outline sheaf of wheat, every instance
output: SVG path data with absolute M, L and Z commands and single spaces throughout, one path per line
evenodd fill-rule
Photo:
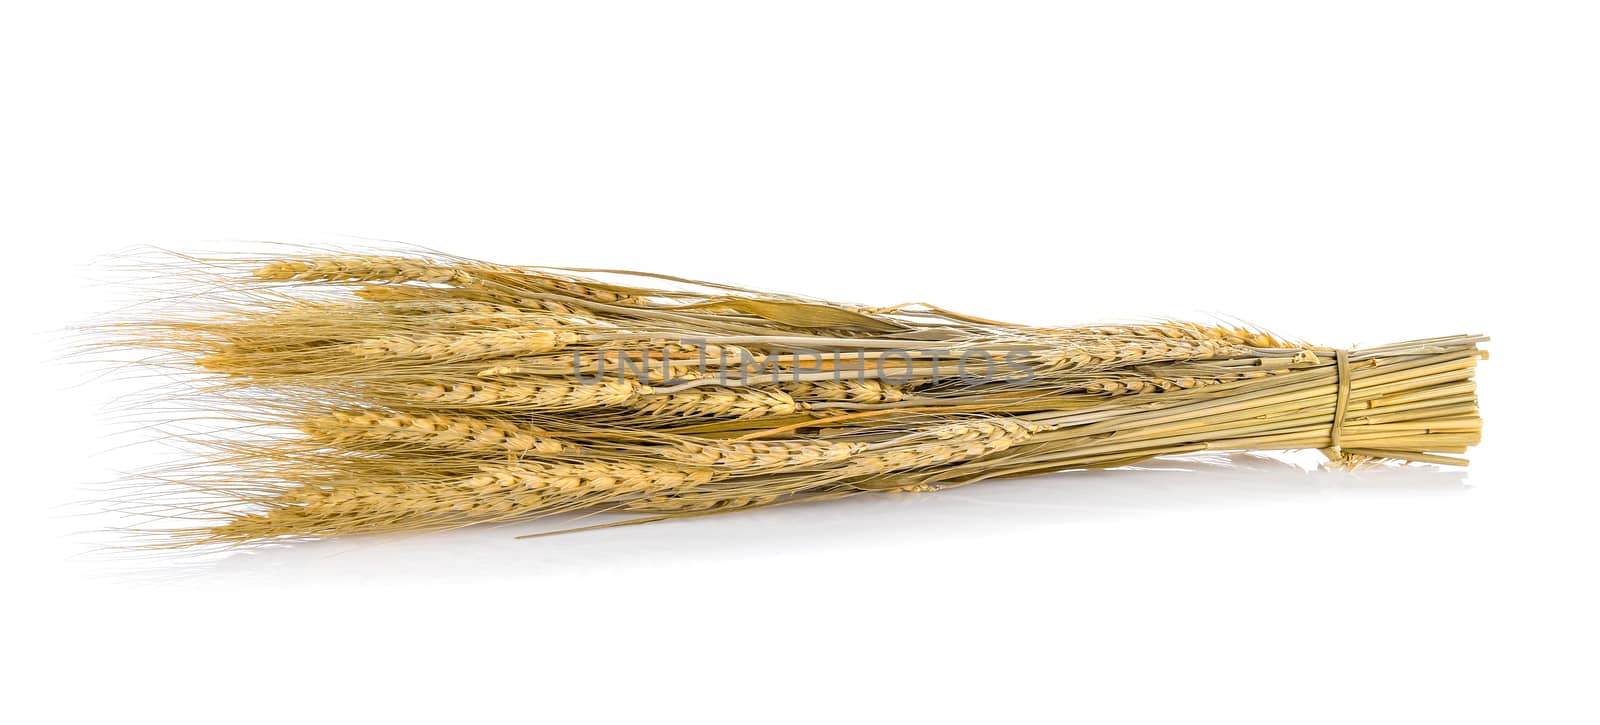
M 168 260 L 198 291 L 169 306 L 142 307 L 96 328 L 105 344 L 144 351 L 138 362 L 184 382 L 158 393 L 188 399 L 188 416 L 226 420 L 229 425 L 177 433 L 194 457 L 147 474 L 143 486 L 116 501 L 126 510 L 152 517 L 156 545 L 248 544 L 283 539 L 435 529 L 580 512 L 632 513 L 641 521 L 877 493 L 933 490 L 999 478 L 1132 464 L 1152 457 L 1210 451 L 1320 450 L 1341 466 L 1402 462 L 1459 465 L 1481 433 L 1473 375 L 1486 337 L 1461 335 L 1349 350 L 1302 343 L 1251 329 L 1189 322 L 1039 328 L 992 321 L 922 304 L 878 308 L 786 296 L 666 276 L 509 266 L 446 256 L 311 255 L 274 259 Z

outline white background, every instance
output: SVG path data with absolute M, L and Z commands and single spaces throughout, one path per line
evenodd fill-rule
M 1594 722 L 1597 637 L 1592 248 L 1600 239 L 1599 24 L 1591 2 L 887 3 L 833 3 L 10 3 L 0 13 L 0 242 L 6 246 L 8 504 L 4 508 L 8 707 L 45 721 L 562 721 L 584 717 L 678 720 L 913 721 L 1086 718 L 1085 722 Z M 227 250 L 242 239 L 351 244 L 393 239 L 509 263 L 640 268 L 876 304 L 925 299 L 974 314 L 1046 324 L 1225 314 L 1331 346 L 1477 331 L 1495 336 L 1480 377 L 1488 436 L 1467 472 L 1424 467 L 1350 477 L 1248 459 L 1169 470 L 1080 472 L 921 496 L 891 496 L 520 542 L 515 528 L 305 546 L 194 566 L 84 560 L 81 532 L 107 523 L 68 505 L 129 460 L 101 412 L 109 393 L 60 357 L 61 329 L 104 309 L 108 295 L 84 265 L 135 245 Z

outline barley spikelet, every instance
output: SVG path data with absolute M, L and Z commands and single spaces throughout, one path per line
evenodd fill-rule
M 366 411 L 357 413 L 340 412 L 307 420 L 301 429 L 316 440 L 348 447 L 356 447 L 362 444 L 377 444 L 389 447 L 413 445 L 493 453 L 503 452 L 554 455 L 577 452 L 577 446 L 548 436 L 543 430 L 492 419 L 460 416 L 436 415 L 413 415 L 380 411 Z
M 1160 362 L 1218 359 L 1231 356 L 1248 356 L 1247 352 L 1229 345 L 1209 340 L 1125 339 L 1108 339 L 1103 341 L 1089 339 L 1034 353 L 1042 371 L 1052 372 L 1069 371 L 1089 371 Z
M 870 404 L 897 402 L 905 400 L 910 396 L 903 388 L 879 381 L 870 380 L 833 380 L 813 381 L 785 384 L 782 389 L 797 400 L 806 401 L 825 401 Z
M 603 322 L 591 317 L 532 310 L 514 305 L 461 298 L 401 295 L 390 299 L 386 292 L 368 300 L 380 303 L 382 312 L 386 314 L 417 317 L 412 322 L 451 329 L 486 328 L 534 328 L 555 329 L 571 326 L 604 326 Z M 432 288 L 374 286 L 373 290 L 399 291 L 403 290 L 440 291 Z M 369 297 L 364 289 L 357 294 L 365 299 Z
M 472 283 L 473 277 L 462 269 L 411 258 L 376 256 L 349 256 L 277 261 L 259 267 L 255 272 L 257 278 L 269 281 L 383 282 L 387 283 L 420 282 L 436 284 L 467 285 Z
M 510 357 L 548 353 L 560 349 L 577 341 L 579 336 L 571 332 L 537 329 L 512 329 L 440 335 L 390 336 L 364 341 L 353 346 L 353 353 L 367 357 L 403 357 L 433 359 L 476 359 L 488 357 Z
M 452 304 L 468 305 L 475 304 L 489 304 L 474 299 L 464 290 L 448 288 L 416 286 L 397 284 L 368 284 L 354 290 L 353 294 L 361 299 L 376 302 L 417 303 L 428 303 L 442 306 Z
M 492 295 L 513 296 L 519 291 L 558 295 L 576 299 L 614 305 L 647 306 L 649 300 L 595 281 L 559 275 L 533 268 L 499 265 L 476 261 L 462 261 L 455 266 L 469 275 L 476 290 Z
M 528 274 L 527 278 L 534 287 L 542 288 L 570 296 L 613 305 L 640 306 L 648 304 L 648 300 L 642 297 L 619 292 L 594 284 L 590 284 L 546 274 Z
M 1046 427 L 1018 419 L 997 419 L 951 424 L 939 427 L 916 437 L 931 440 L 874 451 L 853 458 L 840 470 L 844 477 L 877 476 L 891 472 L 930 467 L 979 458 L 1006 450 L 1031 438 Z
M 610 463 L 597 461 L 571 464 L 511 464 L 483 467 L 481 473 L 455 481 L 421 481 L 405 485 L 367 485 L 357 482 L 332 486 L 304 485 L 283 493 L 268 511 L 240 515 L 202 532 L 203 540 L 226 541 L 401 531 L 539 516 L 551 509 L 688 490 L 715 481 L 718 475 L 708 469 L 652 464 Z
M 744 473 L 759 470 L 808 467 L 841 462 L 866 450 L 867 444 L 816 440 L 783 440 L 779 441 L 688 441 L 660 448 L 661 455 L 668 460 L 699 466 L 732 468 Z
M 582 375 L 589 380 L 609 378 L 642 378 L 654 382 L 695 380 L 706 377 L 709 363 L 715 360 L 722 349 L 717 346 L 702 346 L 666 343 L 654 343 L 638 348 L 621 348 L 603 344 L 599 349 L 555 355 L 520 356 L 514 364 L 503 364 L 483 369 L 477 373 L 479 377 L 507 377 L 523 375 Z
M 1209 341 L 1231 346 L 1245 346 L 1263 348 L 1293 348 L 1306 346 L 1285 340 L 1263 331 L 1250 330 L 1242 327 L 1228 327 L 1187 322 L 1169 322 L 1160 324 L 1117 326 L 1112 325 L 1075 328 L 1070 332 L 1129 337 L 1150 337 L 1182 340 Z
M 1252 379 L 1258 379 L 1286 372 L 1286 370 L 1251 370 L 1223 375 L 1199 375 L 1161 374 L 1139 371 L 1089 379 L 1067 385 L 1065 389 L 1082 391 L 1087 394 L 1112 396 L 1172 392 Z
M 506 409 L 536 411 L 571 410 L 624 405 L 647 391 L 647 387 L 636 383 L 610 380 L 591 384 L 574 384 L 553 378 L 547 380 L 504 383 L 493 381 L 481 381 L 434 384 L 418 383 L 398 386 L 394 391 L 401 403 L 434 408 L 466 408 L 477 407 L 500 410 Z
M 511 378 L 574 375 L 581 375 L 587 380 L 621 379 L 642 381 L 650 384 L 679 383 L 709 377 L 695 362 L 622 354 L 630 362 L 622 363 L 618 353 L 584 352 L 550 356 L 518 357 L 515 364 L 496 365 L 477 371 L 477 378 Z
M 362 281 L 385 283 L 364 286 L 354 293 L 361 298 L 373 301 L 433 301 L 466 300 L 494 303 L 562 315 L 584 314 L 579 308 L 559 300 L 530 296 L 526 293 L 546 293 L 611 304 L 647 304 L 646 300 L 541 275 L 530 275 L 503 268 L 498 269 L 483 265 L 470 265 L 463 268 L 423 265 L 421 269 L 404 269 L 395 274 L 384 274 L 394 271 L 387 263 L 375 262 L 371 271 L 362 268 L 362 258 L 351 258 L 327 271 L 300 271 L 304 263 L 280 262 L 256 273 L 264 279 L 347 282 Z M 409 286 L 398 283 L 411 281 L 454 285 L 448 288 Z
M 220 542 L 264 540 L 282 537 L 314 537 L 410 530 L 490 519 L 501 509 L 508 510 L 516 503 L 502 507 L 500 502 L 475 502 L 460 487 L 419 483 L 406 486 L 371 486 L 355 484 L 335 487 L 305 486 L 283 492 L 268 510 L 237 515 L 225 522 L 191 534 L 200 542 Z M 539 502 L 536 497 L 525 500 L 530 506 L 537 506 Z
M 540 311 L 480 312 L 463 311 L 440 314 L 428 313 L 428 318 L 418 321 L 432 330 L 453 333 L 528 329 L 551 330 L 577 330 L 581 328 L 601 328 L 606 324 L 596 319 Z
M 1115 396 L 1192 389 L 1226 382 L 1217 378 L 1135 376 L 1131 377 L 1104 378 L 1087 381 L 1080 386 L 1082 391 L 1091 394 Z
M 761 418 L 794 414 L 802 408 L 792 396 L 782 391 L 751 388 L 729 388 L 708 386 L 677 392 L 641 396 L 628 402 L 629 406 L 640 413 L 655 416 L 708 416 L 738 418 Z
M 776 501 L 783 496 L 775 494 L 748 495 L 719 498 L 714 495 L 676 496 L 671 495 L 650 497 L 629 502 L 622 508 L 627 511 L 641 513 L 679 513 L 721 511 L 729 511 L 756 507 Z
M 614 498 L 687 489 L 713 482 L 723 475 L 708 468 L 658 463 L 607 461 L 584 461 L 577 463 L 517 463 L 483 468 L 483 472 L 465 481 L 464 486 L 483 493 L 535 493 L 552 502 L 586 499 Z
M 584 313 L 576 307 L 556 300 L 526 297 L 509 293 L 480 289 L 475 286 L 460 288 L 428 287 L 405 285 L 380 284 L 366 286 L 355 291 L 356 297 L 375 302 L 399 302 L 439 304 L 447 309 L 449 305 L 458 305 L 462 311 L 468 311 L 475 305 L 491 305 L 502 310 L 524 314 L 529 313 L 543 313 L 568 317 L 580 317 L 590 324 L 597 324 L 595 319 L 583 317 Z
M 508 299 L 518 306 L 533 311 L 538 311 L 556 315 L 577 316 L 587 314 L 587 310 L 557 300 L 519 296 L 509 296 Z

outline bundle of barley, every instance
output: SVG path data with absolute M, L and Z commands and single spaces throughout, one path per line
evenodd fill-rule
M 122 341 L 161 353 L 145 361 L 199 373 L 199 405 L 228 425 L 185 435 L 201 455 L 152 477 L 162 484 L 131 499 L 181 526 L 156 526 L 167 542 L 186 545 L 433 529 L 577 512 L 631 513 L 630 522 L 892 491 L 918 491 L 1067 469 L 1120 466 L 1163 455 L 1210 451 L 1318 449 L 1346 465 L 1383 461 L 1465 464 L 1457 455 L 1478 441 L 1481 427 L 1472 378 L 1483 336 L 1454 336 L 1358 350 L 1317 347 L 1242 328 L 1175 322 L 1128 326 L 1032 327 L 980 319 L 924 304 L 877 308 L 776 295 L 658 274 L 502 266 L 452 257 L 312 256 L 286 259 L 184 262 L 213 281 L 171 312 L 108 325 Z

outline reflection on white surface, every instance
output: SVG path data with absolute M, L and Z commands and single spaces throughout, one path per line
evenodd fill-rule
M 988 482 L 931 493 L 866 495 L 848 499 L 519 540 L 517 534 L 594 523 L 595 519 L 472 527 L 453 531 L 298 543 L 241 551 L 204 561 L 167 558 L 121 566 L 114 576 L 156 582 L 184 580 L 193 577 L 269 581 L 313 578 L 362 579 L 387 577 L 519 576 L 668 566 L 684 560 L 715 560 L 718 556 L 778 553 L 820 545 L 868 545 L 881 540 L 927 540 L 994 535 L 1027 527 L 1054 527 L 1135 517 L 1283 505 L 1315 505 L 1380 497 L 1437 496 L 1467 492 L 1465 470 L 1424 466 L 1390 467 L 1367 471 L 1309 470 L 1277 458 L 1240 454 L 1150 462 L 1134 468 L 1066 472 L 1047 476 Z

